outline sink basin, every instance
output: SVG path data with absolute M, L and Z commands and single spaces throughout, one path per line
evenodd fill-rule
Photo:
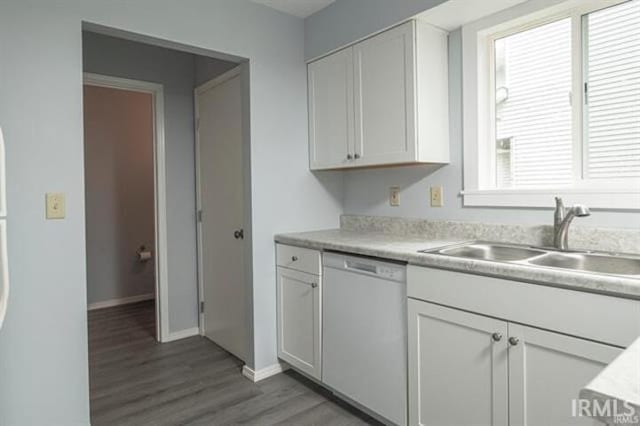
M 462 246 L 442 249 L 437 252 L 449 256 L 461 257 L 484 260 L 503 261 L 517 261 L 524 260 L 547 253 L 546 251 L 524 247 L 512 245 L 489 243 L 475 243 Z
M 548 254 L 529 260 L 529 263 L 535 265 L 590 272 L 619 275 L 640 275 L 640 259 L 636 258 L 595 254 L 554 252 L 549 252 Z
M 628 255 L 619 255 L 611 253 L 597 253 L 561 251 L 550 248 L 534 247 L 512 244 L 476 241 L 459 245 L 437 249 L 425 250 L 421 252 L 462 258 L 480 260 L 572 270 L 582 272 L 626 276 L 640 277 L 640 256 Z

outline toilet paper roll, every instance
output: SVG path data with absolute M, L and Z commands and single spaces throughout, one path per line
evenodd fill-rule
M 138 257 L 140 262 L 144 262 L 148 261 L 152 258 L 152 254 L 151 251 L 146 250 L 144 251 L 139 251 L 138 253 Z

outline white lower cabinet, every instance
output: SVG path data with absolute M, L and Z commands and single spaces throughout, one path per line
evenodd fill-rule
M 508 327 L 506 322 L 420 301 L 408 299 L 409 365 L 409 425 L 508 425 L 508 377 L 507 340 Z
M 524 425 L 532 426 L 537 425 L 601 425 L 598 421 L 588 417 L 573 417 L 572 408 L 573 401 L 578 398 L 579 390 L 588 383 L 623 351 L 619 348 L 565 335 L 516 324 L 509 323 L 509 424 L 513 426 Z
M 277 266 L 277 299 L 278 349 L 278 357 L 300 370 L 319 380 L 321 376 L 321 276 Z
M 572 405 L 580 390 L 622 351 L 620 348 L 488 317 L 409 298 L 408 310 L 409 354 L 409 419 L 411 425 L 499 425 L 541 425 L 593 425 L 594 419 L 572 416 Z

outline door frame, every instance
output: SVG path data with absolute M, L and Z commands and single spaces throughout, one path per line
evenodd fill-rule
M 199 332 L 201 336 L 205 336 L 205 322 L 203 306 L 205 302 L 204 291 L 203 262 L 202 256 L 203 250 L 202 223 L 202 205 L 200 165 L 201 167 L 199 124 L 199 98 L 201 94 L 235 77 L 245 78 L 246 65 L 241 64 L 236 67 L 198 86 L 194 90 L 195 136 L 196 195 L 197 222 L 198 296 Z M 245 274 L 244 274 L 246 297 L 250 299 L 252 294 L 250 283 L 251 276 L 247 271 L 246 263 L 250 258 L 247 244 L 251 242 L 249 227 L 246 221 L 247 214 L 250 210 L 250 205 L 247 205 L 247 189 L 246 162 L 248 145 L 245 130 L 246 110 L 243 110 L 243 139 L 242 143 L 243 155 L 243 171 L 245 175 L 244 188 L 245 196 L 243 226 L 244 231 L 243 248 L 245 252 Z M 244 313 L 249 316 L 247 323 L 247 337 L 252 339 L 252 324 L 249 312 Z M 251 359 L 252 346 L 247 341 L 247 358 Z M 245 300 L 247 311 L 252 310 L 249 300 Z M 242 99 L 243 105 L 247 94 L 243 92 Z M 243 91 L 246 89 L 243 83 Z
M 164 116 L 164 97 L 162 84 L 84 72 L 83 77 L 83 85 L 87 85 L 152 94 L 153 102 L 154 130 L 153 135 L 154 189 L 155 247 L 156 256 L 155 261 L 155 300 L 156 322 L 156 339 L 160 342 L 166 342 L 171 340 L 169 328 L 167 245 L 167 212 L 166 189 L 166 166 Z

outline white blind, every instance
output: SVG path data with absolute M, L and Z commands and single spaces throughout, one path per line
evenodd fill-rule
M 586 179 L 603 179 L 640 177 L 640 0 L 634 0 L 592 13 L 584 17 L 587 30 L 586 59 L 586 79 L 588 86 L 586 113 Z
M 495 41 L 496 125 L 496 186 L 525 188 L 570 186 L 573 179 L 572 164 L 572 110 L 570 98 L 572 80 L 571 51 L 571 19 L 567 18 L 499 39 Z M 510 140 L 510 145 L 499 142 Z

